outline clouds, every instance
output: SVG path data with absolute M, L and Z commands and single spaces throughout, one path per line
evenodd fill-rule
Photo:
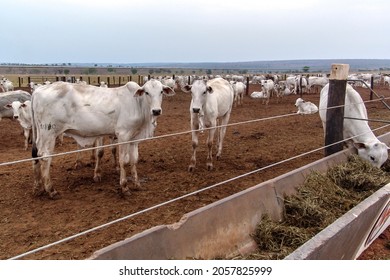
M 2 40 L 10 44 L 0 44 L 0 62 L 37 63 L 80 62 L 108 62 L 112 63 L 235 61 L 334 58 L 390 58 L 388 53 L 389 39 L 384 35 L 390 20 L 385 13 L 390 6 L 389 1 L 375 0 L 370 1 L 298 0 L 276 0 L 269 2 L 246 0 L 234 1 L 230 0 L 166 1 L 148 0 L 138 1 L 116 0 L 96 0 L 92 1 L 62 0 L 53 1 L 45 0 L 3 0 L 3 7 L 7 7 L 7 12 L 0 19 L 1 26 L 6 26 L 2 32 Z

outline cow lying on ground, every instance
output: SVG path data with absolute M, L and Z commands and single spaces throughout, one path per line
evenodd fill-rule
M 303 98 L 298 98 L 295 103 L 295 105 L 298 109 L 297 114 L 314 114 L 318 112 L 318 108 L 315 104 L 311 102 L 307 102 L 302 99 Z

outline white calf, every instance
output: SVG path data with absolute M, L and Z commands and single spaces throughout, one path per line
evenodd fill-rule
M 266 99 L 263 100 L 263 105 L 265 100 L 265 104 L 268 105 L 270 97 L 272 93 L 273 91 L 274 93 L 275 84 L 272 80 L 268 79 L 270 80 L 263 80 L 261 84 L 262 84 L 262 92 L 263 92 Z
M 318 112 L 318 108 L 315 104 L 311 102 L 307 102 L 302 99 L 303 98 L 298 98 L 296 101 L 295 105 L 298 109 L 297 114 L 314 114 Z

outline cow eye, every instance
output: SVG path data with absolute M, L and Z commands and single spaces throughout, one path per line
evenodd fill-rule
M 204 94 L 204 95 L 208 92 L 206 91 L 202 93 Z
M 370 155 L 370 159 L 374 162 L 375 162 L 375 157 L 371 156 Z
M 145 91 L 145 94 L 148 95 L 149 95 L 149 93 Z

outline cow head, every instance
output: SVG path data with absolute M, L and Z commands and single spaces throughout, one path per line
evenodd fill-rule
M 354 147 L 358 150 L 358 155 L 365 160 L 369 162 L 374 166 L 380 168 L 384 162 L 388 159 L 388 149 L 389 149 L 385 143 L 378 141 L 372 141 L 374 142 L 364 143 L 354 143 Z
M 144 96 L 144 97 L 148 104 L 150 109 L 151 114 L 154 116 L 159 116 L 162 112 L 161 103 L 162 105 L 162 96 L 165 95 L 171 96 L 175 94 L 174 90 L 171 88 L 162 84 L 161 82 L 157 80 L 152 79 L 148 81 L 142 86 L 142 87 L 136 90 L 135 95 L 136 96 Z
M 13 111 L 13 117 L 14 119 L 18 119 L 20 115 L 20 110 L 23 108 L 27 107 L 27 104 L 23 103 L 22 103 L 19 101 L 15 101 L 10 104 L 5 105 L 4 107 L 8 109 L 12 109 Z
M 188 85 L 183 88 L 183 90 L 187 92 L 191 92 L 192 96 L 192 98 L 190 110 L 192 113 L 199 113 L 206 102 L 207 98 L 207 94 L 211 94 L 214 92 L 213 91 L 212 87 L 208 86 L 206 81 L 202 80 L 196 80 L 192 85 Z

